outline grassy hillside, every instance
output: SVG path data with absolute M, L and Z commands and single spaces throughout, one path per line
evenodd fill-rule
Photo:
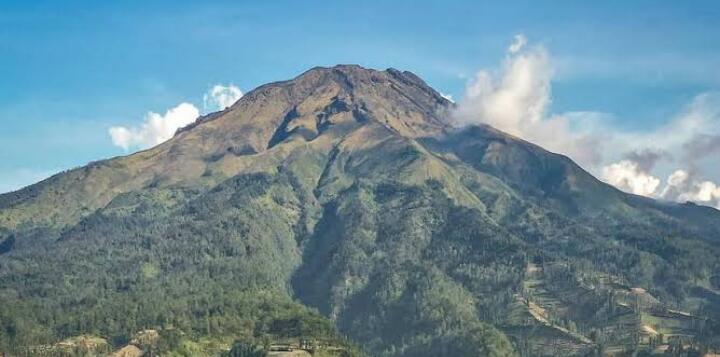
M 628 353 L 665 346 L 701 349 L 720 348 L 720 214 L 714 209 L 663 203 L 628 195 L 600 182 L 568 159 L 485 126 L 455 130 L 444 121 L 452 105 L 412 74 L 395 70 L 375 71 L 353 66 L 314 69 L 290 81 L 261 86 L 225 111 L 202 118 L 169 141 L 144 152 L 94 163 L 0 198 L 0 350 L 17 353 L 81 336 L 102 336 L 111 352 L 129 345 L 139 330 L 174 331 L 163 341 L 166 353 L 264 355 L 273 344 L 298 346 L 310 340 L 327 348 L 311 349 L 314 354 L 361 354 L 354 346 L 373 356 L 447 356 L 582 355 L 600 352 Z

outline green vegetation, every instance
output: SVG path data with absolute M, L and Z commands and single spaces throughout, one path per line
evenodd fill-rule
M 21 355 L 81 336 L 101 336 L 110 351 L 129 345 L 170 356 L 261 356 L 279 345 L 322 356 L 428 357 L 433 356 L 535 356 L 644 353 L 660 347 L 698 351 L 720 348 L 720 214 L 711 208 L 660 203 L 622 193 L 600 182 L 567 159 L 483 126 L 455 132 L 440 121 L 449 104 L 413 75 L 396 71 L 376 72 L 348 66 L 313 70 L 293 81 L 264 86 L 251 93 L 225 114 L 209 117 L 152 150 L 74 170 L 17 193 L 0 196 L 0 351 Z M 160 337 L 151 344 L 137 333 L 155 329 Z
M 144 194 L 121 196 L 101 212 L 85 218 L 79 226 L 60 235 L 57 241 L 46 247 L 37 246 L 3 263 L 18 264 L 48 254 L 43 264 L 15 270 L 19 275 L 1 280 L 4 286 L 17 286 L 14 280 L 31 287 L 35 300 L 3 289 L 4 308 L 0 312 L 0 342 L 4 351 L 18 351 L 30 345 L 53 343 L 61 338 L 87 333 L 107 337 L 115 345 L 123 345 L 139 329 L 172 327 L 191 335 L 246 339 L 256 339 L 268 336 L 317 338 L 341 341 L 331 322 L 293 301 L 283 287 L 297 259 L 289 214 L 275 199 L 282 193 L 283 185 L 274 186 L 271 177 L 252 176 L 226 182 L 225 187 L 242 188 L 229 193 L 219 187 L 196 201 L 197 192 L 154 190 Z M 271 227 L 274 232 L 272 239 L 262 237 Z M 49 254 L 46 249 L 63 246 Z M 178 202 L 189 200 L 187 206 Z

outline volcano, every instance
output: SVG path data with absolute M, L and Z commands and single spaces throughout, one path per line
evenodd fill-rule
M 354 65 L 341 65 L 330 68 L 313 68 L 291 80 L 259 86 L 225 110 L 203 116 L 160 145 L 131 155 L 94 162 L 0 197 L 0 349 L 12 353 L 79 335 L 102 335 L 116 348 L 128 343 L 138 330 L 159 330 L 167 352 L 212 339 L 216 345 L 266 346 L 298 340 L 324 341 L 332 353 L 383 356 L 451 356 L 576 355 L 669 344 L 671 337 L 709 346 L 720 337 L 720 211 L 708 207 L 662 202 L 625 193 L 596 179 L 570 159 L 485 125 L 457 128 L 451 124 L 454 105 L 412 73 L 395 69 L 373 70 Z M 206 344 L 196 348 L 209 355 L 225 353 Z

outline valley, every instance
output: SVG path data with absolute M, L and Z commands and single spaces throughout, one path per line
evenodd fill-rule
M 454 105 L 413 73 L 394 69 L 375 70 L 353 65 L 312 68 L 293 79 L 259 86 L 227 109 L 201 117 L 152 149 L 88 164 L 0 197 L 0 350 L 10 357 L 96 347 L 97 354 L 185 356 L 365 356 L 394 357 L 477 356 L 631 356 L 663 352 L 692 356 L 720 351 L 720 211 L 708 207 L 659 201 L 623 192 L 596 179 L 571 160 L 486 125 L 454 128 L 449 117 Z M 156 331 L 157 344 L 142 343 L 141 331 Z

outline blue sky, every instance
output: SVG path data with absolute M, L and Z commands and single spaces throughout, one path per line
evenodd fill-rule
M 374 68 L 394 67 L 415 72 L 437 89 L 461 100 L 469 81 L 482 69 L 499 69 L 516 34 L 522 34 L 535 46 L 542 46 L 549 54 L 553 65 L 551 101 L 546 109 L 552 113 L 586 112 L 603 113 L 606 127 L 632 132 L 653 131 L 677 117 L 698 95 L 720 90 L 720 5 L 717 1 L 601 1 L 593 2 L 563 1 L 227 1 L 24 1 L 2 0 L 0 4 L 0 192 L 12 190 L 51 173 L 127 152 L 111 142 L 108 128 L 119 125 L 139 125 L 148 111 L 162 113 L 184 101 L 202 107 L 203 96 L 215 83 L 234 84 L 245 92 L 266 82 L 288 79 L 313 66 L 355 63 Z M 719 169 L 703 168 L 706 179 L 720 180 Z M 675 169 L 669 165 L 662 176 Z

